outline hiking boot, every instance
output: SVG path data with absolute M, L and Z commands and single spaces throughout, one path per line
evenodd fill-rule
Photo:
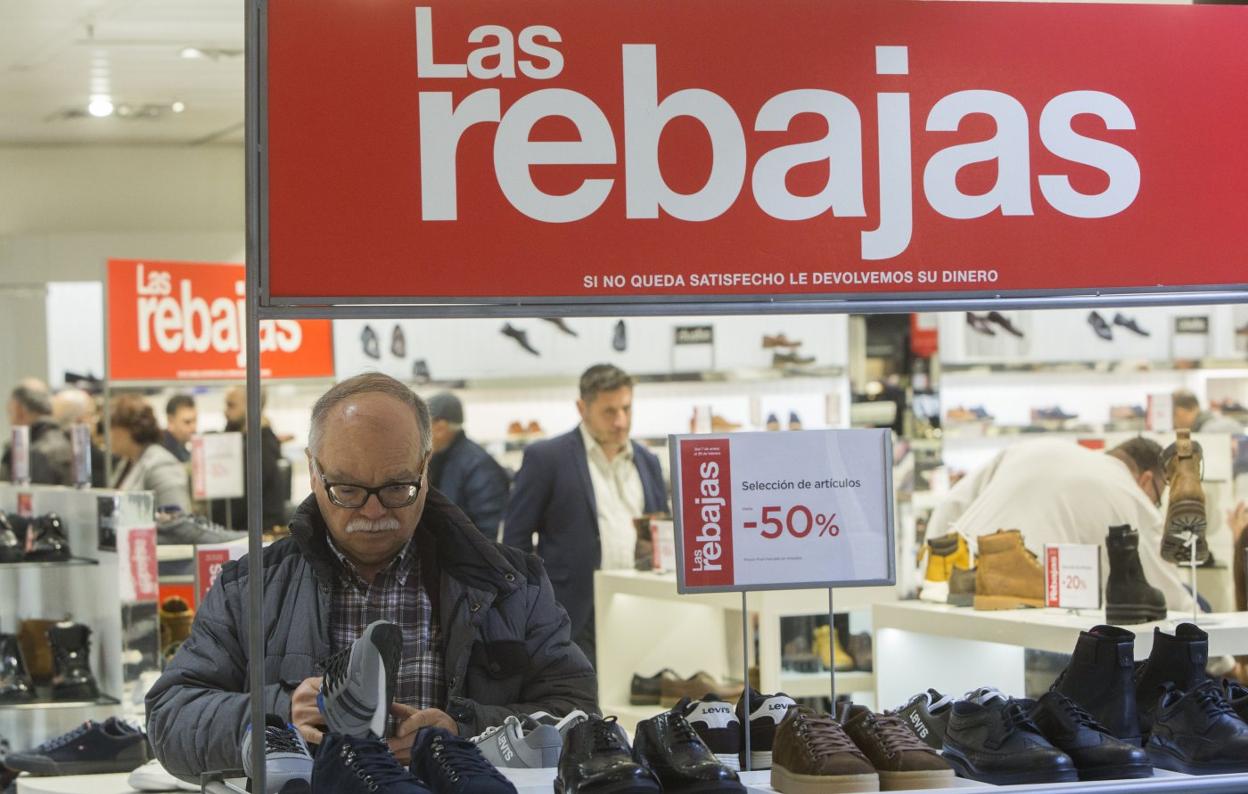
M 516 794 L 515 786 L 491 763 L 484 757 L 477 745 L 442 728 L 425 726 L 417 733 L 412 747 L 410 771 L 416 778 L 429 786 L 439 794 Z
M 938 603 L 946 603 L 949 595 L 949 581 L 954 567 L 971 568 L 970 552 L 966 539 L 960 533 L 952 532 L 942 537 L 928 539 L 923 548 L 919 562 L 926 558 L 927 563 L 920 593 L 920 600 Z
M 1137 746 L 1117 739 L 1088 713 L 1069 698 L 1056 691 L 1049 691 L 1038 699 L 1031 711 L 1032 719 L 1051 743 L 1072 758 L 1080 780 L 1123 779 L 1149 777 L 1154 773 L 1147 752 Z
M 943 696 L 934 689 L 930 689 L 911 698 L 907 704 L 896 710 L 897 714 L 906 722 L 914 733 L 930 747 L 938 751 L 943 749 L 945 735 L 947 731 L 951 709 L 954 700 L 952 696 Z
M 402 653 L 402 633 L 397 625 L 384 621 L 376 621 L 368 626 L 356 641 L 323 662 L 324 680 L 317 698 L 319 707 L 331 732 L 353 737 L 384 736 L 389 709 L 394 696 L 395 684 Z
M 673 710 L 678 711 L 687 720 L 720 763 L 734 770 L 740 770 L 743 739 L 742 724 L 732 705 L 717 698 L 708 698 L 698 701 L 681 701 Z
M 954 565 L 949 578 L 947 603 L 953 606 L 964 607 L 973 607 L 977 574 L 977 569 L 973 568 L 969 569 Z
M 941 757 L 940 753 L 918 738 L 905 721 L 896 714 L 876 714 L 864 706 L 848 704 L 841 714 L 840 721 L 845 731 L 876 769 L 881 791 L 913 789 L 942 788 L 954 785 L 955 775 L 951 765 Z
M 160 638 L 162 649 L 162 654 L 166 660 L 172 659 L 183 642 L 189 637 L 194 618 L 194 612 L 186 601 L 178 596 L 171 596 L 162 602 L 159 609 L 160 627 Z
M 790 708 L 796 704 L 794 699 L 783 693 L 768 695 L 761 693 L 754 689 L 750 689 L 748 707 L 748 727 L 750 739 L 750 754 L 748 768 L 752 770 L 771 769 L 776 730 Z M 745 693 L 736 705 L 735 712 L 738 720 L 743 724 L 746 720 L 746 710 Z M 742 742 L 740 762 L 740 768 L 746 768 L 745 748 Z
M 71 555 L 68 539 L 62 521 L 56 513 L 48 513 L 32 521 L 27 529 L 25 554 L 24 559 L 29 562 L 57 562 L 69 560 Z
M 17 635 L 0 634 L 0 703 L 11 704 L 29 702 L 34 698 L 33 683 L 25 668 Z
M 995 697 L 982 704 L 966 700 L 953 703 L 945 737 L 943 754 L 960 776 L 996 785 L 1065 782 L 1077 781 L 1077 773 L 1072 759 L 1049 742 L 1031 718 L 1024 703 L 1011 699 Z
M 307 744 L 297 729 L 277 715 L 269 714 L 266 718 L 264 730 L 266 793 L 271 794 L 309 794 L 314 764 Z M 241 748 L 244 774 L 249 779 L 253 779 L 252 762 L 252 750 L 253 732 L 250 723 L 245 732 Z
M 24 555 L 23 544 L 18 538 L 13 526 L 5 512 L 0 511 L 0 563 L 11 563 L 23 561 Z
M 662 682 L 667 679 L 673 682 L 681 681 L 679 677 L 671 668 L 664 668 L 652 676 L 644 677 L 634 673 L 630 686 L 630 705 L 659 705 L 661 696 Z
M 994 610 L 1044 606 L 1044 571 L 1037 558 L 1024 545 L 1021 532 L 1013 528 L 978 537 L 978 565 L 976 579 L 976 593 L 973 604 L 975 610 Z
M 313 791 L 340 794 L 432 794 L 429 788 L 414 777 L 393 755 L 384 741 L 372 736 L 356 737 L 327 732 L 316 754 L 313 766 L 311 787 Z
M 657 779 L 651 771 L 634 761 L 625 732 L 614 717 L 604 718 L 594 715 L 570 729 L 566 735 L 554 787 L 555 794 L 643 794 L 658 794 L 660 787 Z
M 845 732 L 842 726 L 828 715 L 821 715 L 804 706 L 793 706 L 777 728 L 770 781 L 772 788 L 784 794 L 849 794 L 853 792 L 871 792 L 879 790 L 879 777 L 873 765 Z
M 653 772 L 665 793 L 720 791 L 744 794 L 745 788 L 740 782 L 736 772 L 721 762 L 684 717 L 672 710 L 638 723 L 634 734 L 633 757 L 636 762 Z
M 1161 550 L 1161 558 L 1167 562 L 1187 564 L 1191 561 L 1189 541 L 1194 538 L 1196 542 L 1195 562 L 1200 565 L 1208 560 L 1209 553 L 1205 536 L 1207 522 L 1205 497 L 1201 483 L 1203 464 L 1203 454 L 1199 444 L 1191 440 L 1189 430 L 1178 430 L 1176 441 L 1163 452 L 1162 459 L 1166 474 L 1169 492 Z
M 1155 628 L 1153 645 L 1149 658 L 1136 672 L 1136 698 L 1142 735 L 1147 735 L 1151 729 L 1154 712 L 1160 699 L 1169 686 L 1184 692 L 1192 690 L 1209 678 L 1205 669 L 1208 662 L 1208 635 L 1194 624 L 1184 623 L 1177 627 L 1174 635 L 1164 634 L 1160 628 Z
M 1149 584 L 1143 570 L 1139 555 L 1140 533 L 1129 525 L 1109 526 L 1106 544 L 1109 566 L 1106 588 L 1106 618 L 1108 623 L 1116 625 L 1129 625 L 1164 620 L 1167 614 L 1165 597 L 1162 591 Z
M 110 718 L 101 723 L 89 720 L 75 729 L 44 743 L 29 751 L 7 755 L 5 765 L 10 769 L 36 775 L 82 775 L 130 772 L 148 761 L 151 757 L 146 735 L 141 729 L 117 718 Z
M 838 672 L 852 671 L 854 667 L 854 660 L 844 649 L 840 642 L 839 634 L 826 625 L 815 627 L 813 637 L 816 656 L 822 664 L 825 669 L 832 669 Z
M 1137 747 L 1142 743 L 1134 676 L 1134 634 L 1126 629 L 1102 625 L 1080 633 L 1069 664 L 1051 687 L 1070 699 L 1086 711 L 1114 737 Z
M 1156 767 L 1189 774 L 1227 774 L 1248 772 L 1248 726 L 1236 713 L 1226 699 L 1219 682 L 1207 679 L 1185 692 L 1173 687 L 1166 689 L 1159 700 L 1146 749 Z
M 552 725 L 540 723 L 529 717 L 522 718 L 509 714 L 502 724 L 490 728 L 470 740 L 487 760 L 499 768 L 553 768 L 557 766 L 564 738 L 559 729 Z
M 660 682 L 660 704 L 669 710 L 681 700 L 687 698 L 691 700 L 705 699 L 709 696 L 726 700 L 737 700 L 744 690 L 744 683 L 722 683 L 706 672 L 700 671 L 684 680 L 674 676 L 662 678 Z
M 99 697 L 98 685 L 89 667 L 91 629 L 84 625 L 66 621 L 58 623 L 48 630 L 47 635 L 53 656 L 54 670 L 52 681 L 52 696 L 54 700 L 93 701 Z

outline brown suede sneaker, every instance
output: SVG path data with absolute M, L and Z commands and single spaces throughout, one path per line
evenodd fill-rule
M 1191 550 L 1188 544 L 1189 535 L 1196 538 L 1196 564 L 1207 561 L 1209 554 L 1205 533 L 1207 526 L 1206 501 L 1202 486 L 1203 452 L 1199 444 L 1190 439 L 1190 430 L 1177 430 L 1176 442 L 1164 451 L 1162 458 L 1169 488 L 1169 497 L 1165 519 L 1161 555 L 1163 560 L 1174 563 L 1190 564 Z
M 871 763 L 845 732 L 841 725 L 827 715 L 821 715 L 806 707 L 792 706 L 776 731 L 772 760 L 771 787 L 783 794 L 847 794 L 879 791 L 880 779 Z
M 1020 530 L 1012 529 L 978 537 L 978 565 L 976 571 L 976 592 L 973 605 L 976 610 L 996 610 L 1044 606 L 1044 570 L 1037 558 L 1025 547 Z
M 864 706 L 849 704 L 841 711 L 840 720 L 845 732 L 874 766 L 879 777 L 881 791 L 951 787 L 955 785 L 956 777 L 954 771 L 939 753 L 919 738 L 906 722 L 895 714 L 876 714 Z

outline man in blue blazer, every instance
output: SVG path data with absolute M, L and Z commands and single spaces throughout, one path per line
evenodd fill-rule
M 632 414 L 633 382 L 629 375 L 613 365 L 601 364 L 590 367 L 581 377 L 577 407 L 582 420 L 579 426 L 566 434 L 528 446 L 517 474 L 504 523 L 504 543 L 536 553 L 543 559 L 556 596 L 571 618 L 573 639 L 594 662 L 593 572 L 598 569 L 632 568 L 636 535 L 632 519 L 667 511 L 667 495 L 658 458 L 629 437 Z

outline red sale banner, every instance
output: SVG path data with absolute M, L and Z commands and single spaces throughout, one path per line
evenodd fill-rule
M 734 585 L 733 559 L 732 488 L 730 444 L 727 438 L 715 439 L 684 439 L 679 444 L 681 487 L 681 503 L 679 508 L 682 512 L 683 554 L 678 563 L 683 566 L 685 585 L 691 587 L 728 586 Z
M 110 260 L 108 266 L 109 379 L 117 381 L 240 379 L 245 377 L 245 338 L 244 269 L 242 265 Z M 259 327 L 263 377 L 280 378 L 330 377 L 334 375 L 331 325 L 329 321 L 262 320 Z
M 232 559 L 231 552 L 228 548 L 196 549 L 196 558 L 197 604 L 202 602 L 220 574 L 225 563 Z
M 267 14 L 267 141 L 263 147 L 269 221 L 266 245 L 270 299 L 562 297 L 605 300 L 630 296 L 957 295 L 1244 286 L 1248 256 L 1248 149 L 1242 142 L 1248 119 L 1248 8 L 1220 6 L 812 0 L 621 0 L 617 2 L 466 0 L 269 0 Z

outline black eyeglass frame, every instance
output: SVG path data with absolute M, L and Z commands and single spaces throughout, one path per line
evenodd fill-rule
M 376 487 L 370 487 L 360 484 L 344 482 L 330 482 L 323 472 L 323 468 L 314 457 L 312 461 L 324 489 L 331 503 L 345 509 L 358 509 L 363 507 L 368 503 L 369 499 L 375 495 L 382 506 L 387 509 L 400 509 L 411 505 L 419 498 L 420 490 L 423 483 L 423 477 L 418 475 L 415 480 L 389 482 Z M 339 497 L 334 494 L 337 487 L 355 488 L 364 492 L 364 497 L 357 505 L 341 501 Z M 390 504 L 382 495 L 383 490 L 403 486 L 407 486 L 409 495 L 399 504 Z

